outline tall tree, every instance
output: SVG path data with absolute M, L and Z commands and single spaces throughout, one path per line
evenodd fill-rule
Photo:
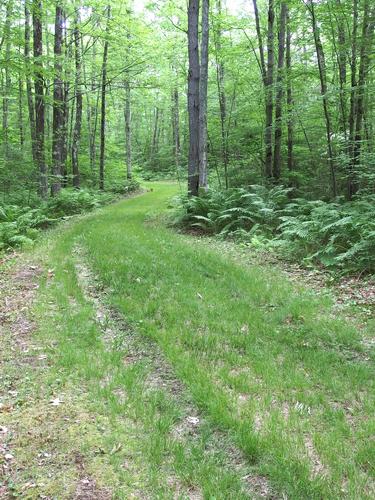
M 76 102 L 75 110 L 76 110 L 74 127 L 72 141 L 71 155 L 72 163 L 73 187 L 79 189 L 80 185 L 79 156 L 79 148 L 81 135 L 82 119 L 82 106 L 83 104 L 81 74 L 82 70 L 81 55 L 81 43 L 80 39 L 81 37 L 79 29 L 79 15 L 77 11 L 74 24 L 74 35 L 75 57 L 75 104 Z
M 107 76 L 108 47 L 109 43 L 109 34 L 110 24 L 111 8 L 109 4 L 106 9 L 107 11 L 107 16 L 106 35 L 104 45 L 102 66 L 101 97 L 101 113 L 100 136 L 100 149 L 99 172 L 99 186 L 102 191 L 104 188 L 104 177 L 105 155 L 105 140 L 106 118 L 106 98 Z
M 217 0 L 217 9 L 218 19 L 214 31 L 215 56 L 216 62 L 216 76 L 218 92 L 220 115 L 221 146 L 222 155 L 222 159 L 224 166 L 225 185 L 228 189 L 228 164 L 229 160 L 228 155 L 228 146 L 227 121 L 227 112 L 225 88 L 225 75 L 224 64 L 221 53 L 222 49 L 222 45 L 221 41 L 222 37 L 221 19 L 222 15 L 222 5 L 221 0 Z M 255 5 L 256 7 L 256 0 Z
M 294 139 L 293 114 L 293 106 L 292 81 L 291 72 L 292 68 L 291 55 L 291 38 L 290 15 L 288 8 L 287 17 L 286 52 L 287 85 L 287 161 L 288 171 L 291 172 L 294 167 L 294 159 L 293 155 Z
M 53 196 L 61 190 L 61 178 L 64 168 L 63 162 L 64 118 L 64 93 L 62 75 L 62 56 L 63 34 L 63 23 L 64 17 L 63 10 L 60 4 L 57 4 L 55 11 L 54 59 L 54 83 L 53 106 L 53 127 L 52 150 L 52 166 L 53 180 L 51 186 L 51 192 Z
M 132 179 L 132 155 L 131 132 L 131 91 L 129 79 L 129 74 L 125 81 L 125 107 L 124 111 L 125 125 L 125 135 L 126 157 L 126 173 L 127 179 Z
M 13 2 L 9 0 L 6 5 L 6 10 L 4 31 L 5 47 L 5 83 L 3 87 L 3 121 L 2 125 L 3 131 L 3 137 L 4 153 L 5 159 L 8 159 L 9 149 L 9 133 L 8 135 L 9 125 L 8 121 L 9 113 L 9 97 L 11 90 L 11 85 L 10 66 L 11 62 L 10 58 L 11 42 L 10 33 Z
M 355 127 L 353 152 L 350 182 L 349 189 L 349 195 L 350 199 L 357 192 L 359 187 L 357 170 L 360 163 L 361 148 L 363 136 L 363 125 L 365 113 L 365 101 L 366 85 L 368 76 L 370 61 L 370 56 L 373 46 L 373 40 L 375 21 L 375 7 L 370 5 L 369 0 L 365 0 L 362 27 L 362 34 L 359 65 L 358 76 L 358 82 L 356 88 L 356 93 L 355 97 L 356 101 L 355 106 L 356 115 L 354 127 Z
M 273 96 L 274 72 L 274 0 L 269 0 L 268 5 L 268 21 L 267 44 L 267 63 L 265 97 L 266 101 L 265 114 L 265 172 L 266 178 L 270 179 L 272 176 L 272 143 L 273 121 L 273 109 L 274 105 Z
M 188 82 L 188 103 L 189 125 L 189 144 L 188 167 L 188 191 L 191 196 L 198 196 L 199 176 L 199 79 L 200 75 L 199 54 L 199 38 L 198 34 L 199 20 L 199 0 L 189 0 L 188 11 L 188 55 L 189 59 Z
M 318 63 L 322 99 L 323 101 L 323 107 L 325 119 L 326 132 L 327 148 L 327 153 L 331 176 L 331 188 L 333 197 L 336 197 L 337 191 L 335 165 L 332 141 L 332 129 L 329 108 L 326 67 L 324 49 L 321 41 L 320 32 L 315 11 L 314 0 L 309 0 L 307 5 L 311 16 L 312 25 L 314 40 Z
M 275 134 L 274 145 L 273 168 L 272 176 L 275 180 L 279 180 L 281 173 L 281 150 L 282 128 L 282 114 L 283 106 L 284 84 L 283 80 L 284 70 L 285 37 L 286 20 L 288 8 L 286 2 L 282 2 L 281 7 L 278 40 L 278 53 L 277 76 L 276 96 L 275 105 Z
M 172 94 L 172 126 L 173 144 L 175 164 L 177 173 L 180 166 L 181 147 L 180 138 L 180 133 L 179 98 L 179 92 L 177 82 L 173 89 Z
M 43 41 L 42 18 L 42 2 L 39 0 L 33 0 L 32 8 L 33 28 L 34 73 L 35 101 L 35 150 L 36 160 L 39 170 L 39 191 L 42 198 L 46 198 L 48 194 L 47 168 L 45 160 L 45 140 L 44 136 L 45 128 L 45 114 L 44 91 L 43 66 L 42 58 L 43 56 Z
M 208 77 L 208 58 L 209 36 L 209 0 L 202 0 L 202 23 L 201 46 L 200 74 L 199 79 L 199 187 L 207 191 L 208 185 L 207 151 L 207 99 Z
M 30 17 L 29 0 L 25 0 L 25 17 L 24 40 L 24 54 L 26 82 L 26 90 L 28 110 L 30 131 L 31 141 L 31 148 L 33 161 L 36 167 L 37 166 L 36 147 L 36 136 L 35 115 L 35 111 L 33 95 L 32 89 L 31 72 L 30 49 L 31 36 L 30 29 Z

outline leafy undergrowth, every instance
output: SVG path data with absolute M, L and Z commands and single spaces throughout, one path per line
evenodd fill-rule
M 119 498 L 142 496 L 148 498 L 286 498 L 373 498 L 375 493 L 374 462 L 374 346 L 366 340 L 374 335 L 369 328 L 358 329 L 338 317 L 329 299 L 288 282 L 283 274 L 267 266 L 245 265 L 217 248 L 209 248 L 193 238 L 177 234 L 148 218 L 151 211 L 160 211 L 177 189 L 174 184 L 155 183 L 150 193 L 108 207 L 56 231 L 40 245 L 37 260 L 43 262 L 44 273 L 34 311 L 39 327 L 32 335 L 32 344 L 42 349 L 43 366 L 19 371 L 14 385 L 2 391 L 7 408 L 5 424 L 11 437 L 4 452 L 5 461 L 16 492 L 32 481 L 35 498 L 42 494 L 64 499 L 88 482 L 101 492 Z M 42 443 L 28 435 L 31 426 L 45 439 Z M 39 466 L 38 453 L 49 453 L 53 458 Z M 8 344 L 8 364 L 15 358 L 14 345 Z M 64 429 L 54 439 L 54 421 Z M 17 396 L 19 403 L 6 399 Z
M 194 198 L 181 197 L 177 199 L 177 207 L 173 223 L 183 227 L 197 228 L 209 234 L 217 234 L 225 238 L 236 239 L 256 248 L 268 248 L 289 259 L 322 266 L 332 270 L 347 273 L 375 273 L 375 196 L 367 196 L 351 202 L 339 203 L 299 199 L 289 200 L 290 189 L 279 187 L 268 189 L 263 186 L 251 186 L 247 189 L 235 188 L 224 191 L 210 191 Z
M 116 185 L 111 186 L 111 190 L 106 192 L 83 189 L 78 190 L 72 189 L 64 189 L 56 196 L 44 202 L 37 198 L 32 200 L 33 207 L 27 204 L 5 203 L 0 203 L 0 251 L 7 250 L 21 246 L 30 246 L 38 236 L 41 230 L 56 224 L 60 220 L 65 219 L 73 215 L 81 214 L 112 202 L 121 195 L 125 195 L 139 190 L 139 182 L 132 180 L 120 186 Z

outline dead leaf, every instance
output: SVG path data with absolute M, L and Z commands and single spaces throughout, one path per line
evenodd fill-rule
M 190 416 L 186 418 L 187 422 L 194 426 L 198 425 L 200 421 L 201 420 L 197 417 Z
M 59 398 L 58 397 L 50 401 L 51 406 L 58 406 L 64 402 Z
M 118 444 L 115 444 L 110 452 L 110 455 L 112 455 L 116 453 L 122 449 L 122 444 L 120 443 L 116 443 Z

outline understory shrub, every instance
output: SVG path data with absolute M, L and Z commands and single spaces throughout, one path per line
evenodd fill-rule
M 275 187 L 271 189 L 255 185 L 247 189 L 235 188 L 224 191 L 216 191 L 210 190 L 198 197 L 178 197 L 173 224 L 243 241 L 252 246 L 272 249 L 284 257 L 294 260 L 302 261 L 307 264 L 318 264 L 330 269 L 346 272 L 375 272 L 375 195 L 370 195 L 351 202 L 336 202 L 310 201 L 300 198 L 289 200 L 290 190 L 282 187 Z
M 139 183 L 136 181 L 129 181 L 122 185 L 122 189 L 118 186 L 109 192 L 105 192 L 83 189 L 78 190 L 69 188 L 62 189 L 59 194 L 45 202 L 39 200 L 39 204 L 35 207 L 36 203 L 33 203 L 34 206 L 24 206 L 0 202 L 0 251 L 21 246 L 30 245 L 37 237 L 40 230 L 48 227 L 62 219 L 78 214 L 90 211 L 101 206 L 109 203 L 115 199 L 116 195 L 129 193 L 139 188 Z

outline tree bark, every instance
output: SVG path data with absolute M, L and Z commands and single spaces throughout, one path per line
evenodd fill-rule
M 321 88 L 321 93 L 323 100 L 323 107 L 325 119 L 327 146 L 327 152 L 330 169 L 331 179 L 331 188 L 333 197 L 336 197 L 337 193 L 335 165 L 334 163 L 332 141 L 332 132 L 331 121 L 329 111 L 329 105 L 327 91 L 327 85 L 326 68 L 324 52 L 320 37 L 319 27 L 316 18 L 314 4 L 314 0 L 309 0 L 308 8 L 311 16 L 314 39 L 318 63 Z
M 79 189 L 80 185 L 79 158 L 79 150 L 81 134 L 82 118 L 82 105 L 83 97 L 82 99 L 81 76 L 81 47 L 79 27 L 79 18 L 78 14 L 75 20 L 74 33 L 75 57 L 75 92 L 76 110 L 75 121 L 72 139 L 71 159 L 72 161 L 72 173 L 73 177 L 72 182 L 74 188 Z
M 291 79 L 291 38 L 290 19 L 289 10 L 288 8 L 287 17 L 287 24 L 286 47 L 286 57 L 287 79 L 287 110 L 288 114 L 287 123 L 287 161 L 288 171 L 291 172 L 294 168 L 294 163 L 293 150 L 294 142 L 293 111 L 293 99 Z
M 46 198 L 48 194 L 47 167 L 45 161 L 45 142 L 44 138 L 45 126 L 44 82 L 43 75 L 43 65 L 42 61 L 43 51 L 42 38 L 43 40 L 42 21 L 42 2 L 39 0 L 33 0 L 33 13 L 32 11 L 33 25 L 34 76 L 35 96 L 35 122 L 36 126 L 35 135 L 35 141 L 36 145 L 35 150 L 37 164 L 39 168 L 39 192 L 42 198 Z
M 26 80 L 26 88 L 29 122 L 31 142 L 31 149 L 33 161 L 36 167 L 37 166 L 36 157 L 36 142 L 35 119 L 35 110 L 33 98 L 31 78 L 30 75 L 31 71 L 30 70 L 31 66 L 30 59 L 30 40 L 31 36 L 30 29 L 30 18 L 29 1 L 27 0 L 25 2 L 25 10 L 24 47 L 25 70 Z
M 375 19 L 375 8 L 370 8 L 369 0 L 366 0 L 364 6 L 361 47 L 358 75 L 358 82 L 356 90 L 356 103 L 355 107 L 356 111 L 355 130 L 353 152 L 351 172 L 351 177 L 349 197 L 352 198 L 357 192 L 359 188 L 358 175 L 357 171 L 360 163 L 362 137 L 363 133 L 363 125 L 365 113 L 365 106 L 366 86 L 370 62 L 370 55 L 372 50 Z
M 65 27 L 64 34 L 64 55 L 66 63 L 66 67 L 64 72 L 63 95 L 63 121 L 62 144 L 62 186 L 65 187 L 68 185 L 67 159 L 68 153 L 68 138 L 69 116 L 69 102 L 70 82 L 70 78 L 69 61 L 71 57 L 71 43 L 68 43 L 67 31 Z M 64 11 L 64 24 L 66 27 L 66 14 Z
M 282 123 L 283 99 L 284 91 L 283 84 L 285 43 L 285 37 L 286 19 L 288 8 L 286 3 L 282 2 L 281 6 L 279 31 L 278 40 L 278 54 L 277 77 L 277 83 L 275 107 L 275 134 L 274 145 L 273 168 L 273 177 L 277 182 L 280 178 L 281 174 L 281 150 L 282 128 Z
M 228 165 L 229 161 L 228 154 L 228 147 L 227 120 L 226 97 L 224 85 L 225 77 L 224 62 L 223 64 L 221 53 L 221 39 L 222 33 L 220 16 L 221 18 L 222 11 L 221 0 L 218 0 L 217 5 L 218 9 L 219 21 L 214 33 L 215 37 L 216 79 L 217 77 L 218 99 L 219 97 L 220 119 L 221 143 L 222 160 L 224 165 L 224 173 L 226 190 L 229 186 L 228 177 Z
M 3 136 L 4 156 L 7 161 L 9 154 L 9 125 L 8 121 L 9 115 L 9 97 L 11 89 L 10 62 L 11 64 L 10 55 L 11 45 L 10 32 L 13 1 L 8 1 L 6 5 L 6 13 L 4 29 L 5 49 L 5 83 L 3 89 L 3 105 L 2 128 Z
M 267 72 L 265 62 L 263 43 L 260 26 L 259 12 L 258 9 L 257 0 L 253 0 L 253 4 L 256 24 L 256 31 L 258 40 L 258 44 L 260 60 L 260 67 L 262 75 L 263 82 L 266 87 L 266 78 Z
M 63 171 L 63 138 L 64 116 L 64 93 L 62 77 L 62 55 L 63 33 L 63 11 L 61 5 L 56 5 L 55 18 L 54 60 L 54 84 L 53 107 L 53 127 L 52 150 L 52 165 L 53 181 L 51 187 L 51 192 L 52 196 L 56 195 L 61 189 L 61 178 Z
M 274 72 L 274 0 L 269 0 L 268 17 L 267 49 L 267 64 L 266 85 L 265 94 L 266 92 L 265 123 L 265 174 L 268 179 L 272 178 L 272 139 L 273 117 L 273 94 Z
M 110 6 L 108 4 L 107 9 L 107 17 L 106 36 L 104 44 L 102 70 L 101 95 L 101 113 L 100 136 L 100 149 L 99 172 L 99 187 L 102 191 L 104 188 L 104 178 L 105 156 L 105 139 L 106 117 L 106 97 L 107 75 L 108 44 L 109 42 L 108 38 L 109 32 L 109 24 L 111 12 Z
M 23 81 L 21 75 L 19 75 L 18 96 L 18 101 L 19 107 L 18 111 L 19 131 L 20 144 L 23 148 L 24 142 L 24 128 L 23 107 Z
M 208 187 L 207 145 L 207 100 L 208 78 L 208 54 L 209 32 L 209 0 L 202 0 L 202 24 L 201 47 L 201 60 L 200 67 L 199 90 L 199 187 L 206 191 Z
M 172 95 L 172 124 L 173 136 L 174 152 L 175 164 L 177 172 L 180 166 L 181 145 L 180 144 L 180 129 L 179 106 L 179 94 L 177 84 L 173 90 Z
M 198 40 L 199 10 L 199 0 L 189 0 L 188 13 L 188 52 L 189 60 L 188 83 L 188 103 L 189 125 L 189 145 L 188 168 L 188 192 L 190 196 L 197 196 L 199 183 L 199 78 L 200 74 Z

